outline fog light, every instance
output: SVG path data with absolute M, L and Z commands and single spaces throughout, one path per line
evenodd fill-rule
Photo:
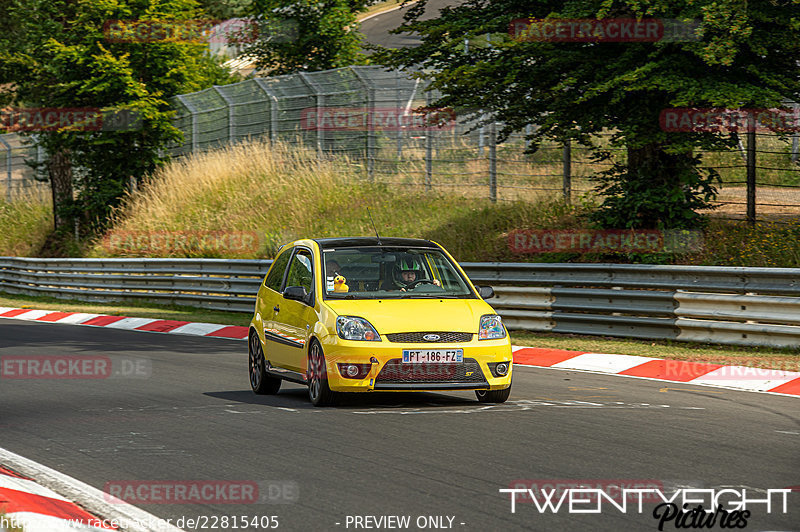
M 371 364 L 340 363 L 338 363 L 339 373 L 344 377 L 350 379 L 363 379 L 368 375 L 371 369 Z
M 507 375 L 508 371 L 508 364 L 506 363 L 500 363 L 495 367 L 496 372 L 499 376 L 503 376 Z

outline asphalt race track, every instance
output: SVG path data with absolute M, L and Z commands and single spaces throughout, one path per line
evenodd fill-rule
M 102 489 L 130 481 L 254 481 L 275 491 L 263 502 L 229 505 L 218 499 L 196 504 L 135 504 L 161 518 L 237 515 L 244 516 L 279 516 L 279 530 L 355 530 L 355 516 L 409 516 L 412 530 L 438 523 L 429 516 L 443 516 L 442 525 L 465 531 L 508 530 L 658 530 L 658 520 L 652 516 L 654 504 L 646 503 L 641 514 L 632 503 L 625 513 L 605 504 L 600 514 L 570 514 L 566 508 L 540 513 L 532 503 L 518 502 L 512 515 L 509 495 L 498 491 L 521 479 L 539 485 L 561 481 L 652 483 L 669 487 L 749 489 L 748 498 L 764 498 L 766 490 L 793 487 L 785 515 L 777 503 L 767 515 L 764 504 L 754 506 L 745 530 L 800 530 L 800 402 L 795 398 L 557 370 L 516 367 L 512 397 L 507 404 L 489 407 L 478 403 L 471 392 L 439 394 L 374 394 L 350 398 L 337 408 L 310 407 L 304 386 L 285 384 L 278 396 L 254 396 L 248 385 L 246 342 L 17 321 L 0 319 L 0 357 L 75 356 L 110 357 L 114 370 L 135 374 L 85 380 L 0 378 L 0 446 Z M 676 530 L 674 523 L 666 523 L 663 530 Z
M 398 48 L 418 45 L 420 41 L 418 36 L 404 33 L 400 34 L 394 34 L 388 33 L 403 24 L 403 17 L 411 5 L 406 6 L 371 17 L 361 23 L 359 29 L 367 42 L 389 48 Z M 441 7 L 458 5 L 460 2 L 456 0 L 429 0 L 426 5 L 425 11 L 420 20 L 426 20 L 436 17 Z

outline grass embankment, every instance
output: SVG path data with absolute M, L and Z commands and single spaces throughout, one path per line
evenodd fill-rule
M 711 220 L 700 252 L 682 255 L 642 256 L 557 253 L 521 255 L 510 252 L 507 233 L 515 229 L 576 229 L 589 227 L 588 216 L 594 206 L 590 201 L 571 206 L 555 199 L 493 203 L 457 187 L 427 190 L 421 185 L 372 182 L 364 179 L 361 166 L 342 159 L 318 161 L 314 152 L 280 145 L 257 142 L 226 147 L 173 162 L 132 195 L 116 215 L 112 229 L 104 242 L 95 243 L 88 253 L 94 256 L 170 256 L 272 258 L 278 246 L 295 238 L 374 234 L 367 211 L 369 207 L 377 227 L 382 236 L 409 236 L 434 239 L 445 246 L 460 261 L 613 262 L 655 262 L 707 265 L 800 267 L 800 223 L 760 223 L 751 228 L 740 222 Z M 189 233 L 196 234 L 234 234 L 245 231 L 255 236 L 255 246 L 147 246 L 148 238 L 138 239 L 134 235 Z
M 279 245 L 298 238 L 374 234 L 368 213 L 368 207 L 381 236 L 412 236 L 438 240 L 461 261 L 512 260 L 506 241 L 507 232 L 516 228 L 582 227 L 581 209 L 554 202 L 493 204 L 485 199 L 467 197 L 456 190 L 445 193 L 412 185 L 394 185 L 370 182 L 364 179 L 358 166 L 341 159 L 318 161 L 314 152 L 254 141 L 203 153 L 172 163 L 141 187 L 116 214 L 113 226 L 105 241 L 97 242 L 90 252 L 94 256 L 112 255 L 130 256 L 272 257 Z M 257 235 L 257 246 L 240 249 L 221 247 L 184 246 L 151 248 L 129 235 L 179 233 L 206 234 L 252 232 Z
M 10 203 L 6 198 L 4 190 L 0 189 L 0 256 L 36 256 L 52 230 L 53 226 L 52 212 L 50 198 L 40 192 L 31 192 L 15 197 Z

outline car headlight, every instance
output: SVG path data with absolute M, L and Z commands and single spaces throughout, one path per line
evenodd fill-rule
M 501 339 L 506 337 L 506 332 L 499 315 L 491 314 L 493 315 L 485 315 L 480 318 L 480 326 L 478 340 L 496 339 Z
M 375 329 L 366 319 L 352 316 L 341 316 L 337 318 L 336 325 L 337 333 L 340 338 L 347 340 L 370 341 L 381 341 L 381 338 Z

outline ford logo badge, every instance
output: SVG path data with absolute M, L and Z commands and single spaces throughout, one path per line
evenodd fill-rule
M 434 342 L 440 340 L 440 336 L 436 334 L 427 334 L 423 336 L 423 340 L 430 342 Z

